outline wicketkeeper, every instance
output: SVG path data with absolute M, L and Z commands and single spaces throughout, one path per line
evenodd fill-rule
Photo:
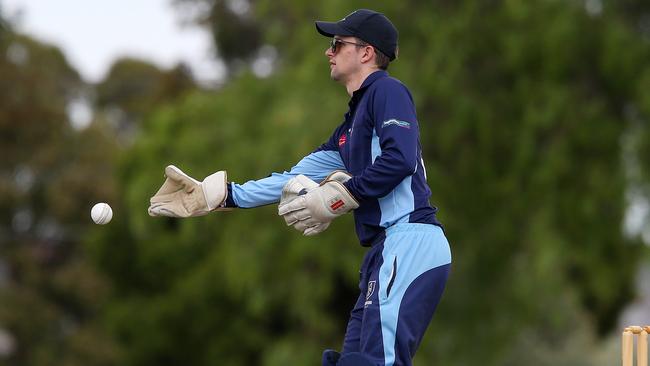
M 335 218 L 352 211 L 360 244 L 369 248 L 361 266 L 358 300 L 351 313 L 341 352 L 326 350 L 323 355 L 323 365 L 355 366 L 374 365 L 410 365 L 444 290 L 451 263 L 451 252 L 434 207 L 429 202 L 430 195 L 419 137 L 419 126 L 412 97 L 405 85 L 387 73 L 388 64 L 398 56 L 398 31 L 383 14 L 361 8 L 337 22 L 316 22 L 316 31 L 332 40 L 325 53 L 329 61 L 331 78 L 343 84 L 351 97 L 345 118 L 327 141 L 297 163 L 289 172 L 275 173 L 269 177 L 240 184 L 228 182 L 225 170 L 216 172 L 200 182 L 188 176 L 175 166 L 165 168 L 167 179 L 150 201 L 149 214 L 153 216 L 187 217 L 200 216 L 224 208 L 250 208 L 279 202 L 279 213 L 289 225 L 307 235 L 315 235 L 325 230 Z

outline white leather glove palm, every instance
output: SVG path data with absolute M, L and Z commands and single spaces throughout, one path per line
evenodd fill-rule
M 174 165 L 170 165 L 165 168 L 166 180 L 158 191 L 150 200 L 150 205 L 148 210 L 149 216 L 161 216 L 185 218 L 205 215 L 221 206 L 227 197 L 227 176 L 225 171 L 220 171 L 206 177 L 202 183 L 187 175 Z
M 342 183 L 348 180 L 351 176 L 345 172 L 337 171 L 328 176 L 318 187 L 308 188 L 307 192 L 290 201 L 280 203 L 278 213 L 284 218 L 287 225 L 292 226 L 297 230 L 308 236 L 317 234 L 327 229 L 329 223 L 337 217 L 359 207 L 358 203 L 345 187 Z M 287 185 L 294 184 L 298 177 L 289 181 Z

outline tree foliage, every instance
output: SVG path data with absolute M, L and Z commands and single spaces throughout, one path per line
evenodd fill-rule
M 70 67 L 59 49 L 13 33 L 4 33 L 0 39 L 0 147 L 0 233 L 0 277 L 0 327 L 10 338 L 4 340 L 9 354 L 3 354 L 0 363 L 15 365 L 103 365 L 116 361 L 116 346 L 98 323 L 101 302 L 107 292 L 108 284 L 81 254 L 77 246 L 88 224 L 78 218 L 87 218 L 91 203 L 102 198 L 111 198 L 113 193 L 112 164 L 115 149 L 112 136 L 99 125 L 83 131 L 75 131 L 69 122 L 67 111 L 70 102 L 83 86 L 77 72 Z
M 236 71 L 256 57 L 256 53 L 262 44 L 263 40 L 262 27 L 251 10 L 251 3 L 246 0 L 240 1 L 234 0 L 172 0 L 178 10 L 190 22 L 198 24 L 208 30 L 215 45 L 216 55 L 229 66 L 231 72 Z
M 128 58 L 122 58 L 114 61 L 105 79 L 96 85 L 94 102 L 97 112 L 116 128 L 120 136 L 132 140 L 137 132 L 141 120 L 155 108 L 171 101 L 196 88 L 196 84 L 188 67 L 180 63 L 171 70 L 162 70 L 147 61 Z
M 466 2 L 423 4 L 380 3 L 371 6 L 387 13 L 400 29 L 400 57 L 390 71 L 409 85 L 416 99 L 430 184 L 453 247 L 454 267 L 447 292 L 417 359 L 421 363 L 513 365 L 525 357 L 535 364 L 593 364 L 593 360 L 563 351 L 563 346 L 587 334 L 605 334 L 613 329 L 617 314 L 633 295 L 632 282 L 640 247 L 622 235 L 621 225 L 625 211 L 625 173 L 621 163 L 620 138 L 627 126 L 624 112 L 627 105 L 641 105 L 637 75 L 647 69 L 648 46 L 612 6 L 592 15 L 577 3 L 504 1 L 487 3 Z M 193 220 L 152 220 L 146 216 L 146 200 L 161 182 L 160 172 L 165 165 L 174 162 L 199 179 L 218 169 L 228 169 L 231 180 L 240 182 L 286 169 L 322 142 L 341 119 L 347 98 L 340 87 L 328 81 L 323 51 L 327 42 L 314 31 L 312 19 L 337 19 L 353 10 L 350 4 L 335 1 L 324 6 L 256 1 L 251 10 L 264 33 L 264 42 L 277 48 L 282 58 L 274 75 L 265 81 L 244 74 L 216 93 L 198 93 L 176 105 L 158 110 L 146 123 L 145 132 L 123 166 L 126 211 L 133 215 L 120 223 L 129 254 L 116 261 L 107 251 L 114 238 L 95 242 L 96 255 L 112 278 L 119 278 L 116 297 L 120 311 L 111 314 L 116 334 L 138 344 L 129 359 L 132 364 L 154 364 L 162 358 L 191 360 L 195 364 L 306 364 L 315 362 L 322 348 L 339 345 L 349 310 L 355 298 L 357 270 L 364 249 L 356 247 L 349 220 L 335 223 L 323 236 L 305 239 L 283 227 L 273 207 L 217 214 Z M 146 328 L 121 315 L 148 308 Z M 478 341 L 466 353 L 468 333 Z M 171 338 L 188 343 L 186 347 L 171 347 Z M 587 338 L 583 347 L 595 346 L 597 337 Z M 534 346 L 547 352 L 531 352 Z

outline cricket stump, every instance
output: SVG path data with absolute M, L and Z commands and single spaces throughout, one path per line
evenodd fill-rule
M 636 354 L 637 366 L 648 366 L 648 335 L 650 332 L 650 326 L 630 326 L 625 328 L 622 334 L 622 366 L 633 366 L 634 356 L 634 339 L 636 335 L 637 350 Z

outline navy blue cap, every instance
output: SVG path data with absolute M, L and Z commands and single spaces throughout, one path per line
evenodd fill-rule
M 359 9 L 350 14 L 337 22 L 333 22 L 315 21 L 316 27 L 319 33 L 327 37 L 334 37 L 335 35 L 356 37 L 364 41 L 378 49 L 392 60 L 396 59 L 398 40 L 398 31 L 386 16 L 378 12 L 366 9 Z

